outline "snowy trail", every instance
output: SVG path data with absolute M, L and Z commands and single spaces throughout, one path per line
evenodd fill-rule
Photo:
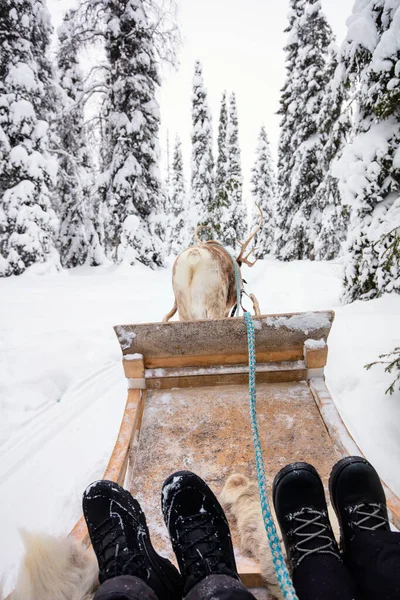
M 0 281 L 0 415 L 0 572 L 6 575 L 6 592 L 10 591 L 23 550 L 18 531 L 22 528 L 66 535 L 81 515 L 81 493 L 88 483 L 102 476 L 117 435 L 126 399 L 126 384 L 120 359 L 120 349 L 112 328 L 115 324 L 160 321 L 172 306 L 171 265 L 166 269 L 152 271 L 143 267 L 79 268 L 57 274 L 27 275 Z M 323 263 L 300 262 L 286 263 L 265 259 L 252 269 L 244 268 L 243 274 L 248 283 L 245 290 L 257 294 L 263 314 L 334 309 L 337 315 L 330 335 L 327 379 L 340 412 L 356 441 L 396 493 L 400 495 L 400 474 L 397 468 L 400 457 L 400 394 L 388 398 L 384 393 L 391 379 L 380 367 L 365 372 L 364 365 L 400 343 L 400 297 L 394 294 L 371 302 L 358 302 L 343 308 L 340 304 L 342 268 L 341 262 Z
M 2 534 L 0 541 L 0 549 L 2 560 L 2 571 L 7 574 L 7 590 L 11 588 L 23 548 L 17 531 L 22 528 L 66 535 L 81 515 L 81 493 L 89 482 L 101 477 L 113 447 L 121 419 L 126 398 L 126 387 L 120 363 L 110 362 L 76 382 L 67 390 L 60 403 L 46 410 L 30 427 L 26 425 L 7 443 L 7 452 L 2 452 L 0 462 L 1 481 L 0 485 Z
M 44 408 L 28 423 L 26 423 L 5 443 L 1 447 L 0 474 L 1 486 L 5 484 L 10 476 L 14 475 L 18 469 L 24 466 L 27 459 L 32 459 L 36 453 L 42 449 L 51 439 L 59 435 L 61 430 L 77 419 L 86 418 L 85 411 L 93 409 L 95 403 L 100 402 L 103 396 L 108 393 L 121 380 L 121 369 L 120 364 L 109 362 L 71 386 L 56 405 L 51 405 Z

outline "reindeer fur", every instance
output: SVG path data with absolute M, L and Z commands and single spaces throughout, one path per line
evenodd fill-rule
M 197 244 L 182 252 L 174 262 L 172 280 L 175 299 L 174 305 L 170 312 L 164 317 L 163 322 L 167 322 L 179 311 L 179 321 L 186 321 L 216 319 L 222 319 L 228 317 L 231 309 L 235 306 L 237 299 L 235 268 L 230 254 L 221 244 L 213 240 L 201 242 L 197 233 L 202 229 L 208 229 L 208 226 L 198 226 L 194 236 Z M 239 271 L 243 263 L 252 268 L 256 261 L 251 262 L 249 258 L 254 249 L 246 254 L 247 248 L 263 225 L 263 217 L 261 209 L 258 207 L 260 215 L 260 223 L 244 243 L 240 242 L 242 249 L 236 260 Z M 256 298 L 251 295 L 256 316 L 260 314 L 260 309 Z M 243 282 L 240 273 L 240 284 Z
M 205 242 L 186 250 L 177 257 L 173 269 L 173 288 L 180 321 L 187 321 L 207 319 L 220 319 L 228 316 L 230 311 L 236 303 L 236 287 L 235 274 L 230 255 L 220 244 L 212 242 Z
M 259 562 L 261 575 L 264 579 L 271 594 L 279 600 L 283 599 L 278 583 L 274 568 L 272 556 L 265 530 L 261 510 L 258 487 L 257 483 L 251 481 L 245 476 L 241 474 L 233 474 L 227 479 L 219 499 L 223 507 L 235 522 L 240 541 L 240 548 L 243 553 Z
M 11 595 L 11 600 L 91 600 L 99 584 L 98 579 L 98 566 L 97 561 L 92 551 L 87 551 L 85 547 L 70 538 L 58 538 L 43 534 L 33 534 L 22 532 L 25 549 L 25 554 L 19 571 L 15 588 Z

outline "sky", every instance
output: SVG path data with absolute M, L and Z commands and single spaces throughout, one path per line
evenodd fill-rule
M 160 140 L 162 152 L 162 167 L 165 172 L 167 133 L 170 140 L 170 155 L 171 159 L 175 136 L 179 135 L 183 145 L 184 160 L 187 179 L 190 175 L 190 153 L 192 80 L 195 60 L 201 60 L 212 115 L 215 144 L 216 140 L 221 97 L 224 90 L 236 93 L 239 119 L 239 137 L 242 154 L 242 167 L 245 180 L 245 191 L 247 195 L 251 168 L 253 164 L 258 135 L 261 125 L 265 124 L 275 157 L 279 136 L 279 117 L 276 113 L 279 107 L 280 90 L 286 77 L 284 50 L 289 0 L 177 0 L 179 10 L 178 17 L 183 42 L 179 54 L 179 66 L 177 70 L 170 68 L 163 69 L 163 81 L 159 96 L 161 112 L 161 123 Z M 322 0 L 322 7 L 340 43 L 346 34 L 346 21 L 351 12 L 353 4 L 352 0 Z M 64 9 L 75 6 L 77 0 L 47 0 L 55 28 L 59 25 Z
M 244 178 L 248 184 L 260 127 L 265 124 L 275 157 L 279 138 L 279 117 L 276 113 L 279 107 L 280 92 L 286 77 L 284 47 L 286 39 L 285 29 L 287 25 L 288 0 L 182 0 L 179 4 L 179 19 L 184 43 L 180 53 L 180 66 L 177 72 L 170 72 L 165 75 L 160 97 L 162 123 L 161 138 L 164 162 L 167 130 L 172 146 L 177 133 L 182 139 L 187 173 L 190 166 L 191 101 L 194 61 L 201 60 L 213 121 L 214 139 L 217 135 L 221 96 L 225 89 L 228 93 L 235 92 L 238 106 L 240 143 L 242 151 L 242 165 Z M 340 44 L 346 34 L 346 21 L 352 10 L 353 0 L 322 0 L 323 9 Z

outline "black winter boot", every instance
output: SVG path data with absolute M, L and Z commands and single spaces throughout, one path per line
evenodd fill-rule
M 83 495 L 83 511 L 91 540 L 99 565 L 99 578 L 101 583 L 108 579 L 122 575 L 130 575 L 138 577 L 151 587 L 159 598 L 174 600 L 182 599 L 182 578 L 174 566 L 166 559 L 158 555 L 152 546 L 145 517 L 138 502 L 132 497 L 130 493 L 117 484 L 111 481 L 99 480 L 88 486 Z
M 327 507 L 322 482 L 315 468 L 307 463 L 300 462 L 291 464 L 283 468 L 276 476 L 273 483 L 273 500 L 277 517 L 281 530 L 288 558 L 292 572 L 308 557 L 317 554 L 329 554 L 340 560 L 339 550 L 329 521 Z
M 364 531 L 390 531 L 385 495 L 379 476 L 371 464 L 363 458 L 355 456 L 342 459 L 333 467 L 329 482 L 331 501 L 339 521 L 341 532 L 341 549 L 345 552 L 357 532 Z
M 162 509 L 165 521 L 184 582 L 184 596 L 197 584 L 208 575 L 226 575 L 239 580 L 237 572 L 228 522 L 218 500 L 203 480 L 192 472 L 182 471 L 173 474 L 164 482 L 162 493 Z
M 277 517 L 282 534 L 295 589 L 299 600 L 359 600 L 359 596 L 354 582 L 342 562 L 337 544 L 329 521 L 327 508 L 322 481 L 314 467 L 306 463 L 299 462 L 286 466 L 276 475 L 273 485 L 273 500 Z

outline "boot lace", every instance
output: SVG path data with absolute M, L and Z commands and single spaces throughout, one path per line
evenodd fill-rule
M 96 553 L 100 567 L 100 571 L 103 576 L 109 577 L 126 574 L 133 574 L 147 578 L 148 569 L 145 566 L 145 557 L 138 552 L 133 551 L 127 548 L 125 536 L 123 530 L 121 530 L 119 517 L 111 516 L 98 526 L 93 532 L 93 544 L 96 549 Z
M 207 574 L 211 574 L 213 570 L 220 562 L 222 549 L 218 543 L 218 535 L 213 523 L 213 519 L 207 514 L 198 514 L 198 515 L 186 517 L 180 517 L 181 524 L 179 528 L 180 532 L 178 537 L 178 541 L 184 560 L 185 571 L 192 573 L 199 573 L 205 570 Z M 202 546 L 201 551 L 198 545 Z
M 353 519 L 353 524 L 357 527 L 364 530 L 371 531 L 387 526 L 388 520 L 385 514 L 384 506 L 382 504 L 369 502 L 363 502 L 365 503 L 360 503 L 350 508 L 350 512 L 357 517 L 361 517 L 357 521 Z
M 294 527 L 291 533 L 293 537 L 297 538 L 294 547 L 301 556 L 297 561 L 297 566 L 307 557 L 313 554 L 331 554 L 340 560 L 340 556 L 335 548 L 335 541 L 328 524 L 326 524 L 327 516 L 326 511 L 319 511 L 309 508 L 304 508 L 299 511 L 289 516 L 289 520 L 294 520 Z

